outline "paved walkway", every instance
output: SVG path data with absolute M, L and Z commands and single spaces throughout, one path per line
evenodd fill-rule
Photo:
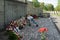
M 53 23 L 50 18 L 39 18 L 37 21 L 39 25 L 39 27 L 35 27 L 35 26 L 27 26 L 24 29 L 21 30 L 21 32 L 24 33 L 22 34 L 24 36 L 22 40 L 40 40 L 40 33 L 39 34 L 37 30 L 41 27 L 47 27 L 48 28 L 48 35 L 47 35 L 48 36 L 48 40 L 60 40 L 60 34 L 58 32 L 55 26 Z M 21 34 L 21 33 L 20 34 Z

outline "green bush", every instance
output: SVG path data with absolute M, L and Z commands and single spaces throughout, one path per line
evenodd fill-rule
M 14 32 L 7 30 L 6 34 L 9 35 L 8 39 L 11 40 L 18 40 L 18 36 L 15 34 L 14 33 Z
M 13 34 L 9 35 L 9 40 L 18 40 L 18 36 L 17 35 L 12 33 Z
M 13 32 L 9 30 L 8 31 L 7 29 L 6 34 L 9 35 L 13 34 Z

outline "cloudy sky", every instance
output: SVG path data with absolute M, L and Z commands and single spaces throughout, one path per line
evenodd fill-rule
M 58 0 L 37 0 L 40 2 L 44 2 L 45 4 L 50 3 L 54 5 L 54 7 L 56 7 L 58 3 Z M 28 0 L 31 1 L 33 0 Z

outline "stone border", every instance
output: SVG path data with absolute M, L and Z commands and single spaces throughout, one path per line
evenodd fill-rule
M 52 19 L 54 18 L 51 18 L 51 20 L 55 26 L 59 34 L 60 32 L 60 31 L 58 27 L 55 22 L 54 23 Z

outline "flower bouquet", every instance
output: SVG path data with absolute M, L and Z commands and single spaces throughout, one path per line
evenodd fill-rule
M 48 30 L 47 28 L 43 27 L 41 28 L 37 31 L 41 33 L 41 40 L 48 40 L 46 38 L 46 34 Z

